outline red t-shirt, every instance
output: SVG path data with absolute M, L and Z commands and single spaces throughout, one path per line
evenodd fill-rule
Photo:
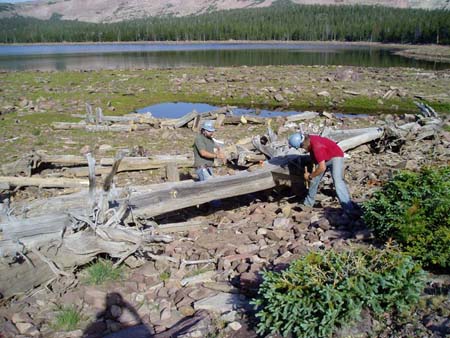
M 335 157 L 344 157 L 344 154 L 342 150 L 333 140 L 316 135 L 310 135 L 310 153 L 313 158 L 318 164 L 322 161 L 327 161 Z

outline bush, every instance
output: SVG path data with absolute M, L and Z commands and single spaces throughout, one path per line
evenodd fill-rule
M 329 337 L 337 328 L 346 326 L 359 318 L 361 312 L 364 308 L 377 313 L 396 310 L 402 312 L 408 310 L 410 305 L 417 301 L 424 286 L 424 271 L 409 257 L 389 247 L 386 251 L 373 250 L 337 253 L 333 251 L 312 253 L 303 258 L 293 262 L 287 270 L 280 273 L 270 272 L 263 272 L 264 280 L 259 290 L 259 297 L 252 302 L 258 309 L 256 316 L 260 320 L 257 330 L 259 334 L 276 333 L 286 336 L 291 335 L 295 337 Z
M 363 205 L 365 222 L 374 232 L 376 238 L 385 241 L 391 238 L 397 241 L 403 250 L 419 261 L 426 267 L 435 266 L 446 268 L 450 267 L 450 168 L 449 166 L 437 169 L 425 168 L 419 173 L 401 172 L 375 193 L 372 199 Z

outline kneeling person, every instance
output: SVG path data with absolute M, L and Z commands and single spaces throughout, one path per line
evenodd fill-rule
M 225 158 L 224 154 L 221 152 L 220 148 L 216 148 L 213 138 L 212 138 L 215 131 L 214 124 L 212 120 L 205 120 L 202 124 L 200 132 L 195 139 L 193 148 L 194 152 L 194 164 L 199 181 L 204 181 L 214 176 L 212 168 L 214 165 L 214 159 L 217 158 L 224 160 Z

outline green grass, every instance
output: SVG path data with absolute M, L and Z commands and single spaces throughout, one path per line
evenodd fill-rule
M 103 284 L 108 281 L 113 281 L 120 280 L 123 276 L 123 270 L 121 267 L 115 268 L 113 267 L 113 263 L 107 260 L 101 259 L 96 262 L 90 265 L 85 271 L 86 277 L 85 275 L 85 280 L 87 284 L 95 285 L 99 285 Z
M 52 328 L 57 331 L 73 331 L 79 328 L 82 321 L 83 317 L 80 311 L 74 306 L 61 306 L 57 311 L 55 319 L 53 323 Z
M 163 272 L 159 275 L 160 280 L 163 282 L 167 281 L 167 279 L 168 281 L 171 275 L 169 271 L 165 271 Z

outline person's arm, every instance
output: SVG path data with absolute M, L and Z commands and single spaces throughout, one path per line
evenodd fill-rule
M 326 165 L 324 160 L 319 162 L 317 168 L 311 173 L 307 172 L 306 171 L 304 176 L 305 180 L 310 180 L 320 175 L 325 172 L 326 168 Z
M 204 149 L 200 149 L 202 150 L 199 150 L 199 154 L 203 157 L 205 158 L 212 159 L 217 158 L 217 155 L 214 153 L 208 152 L 208 151 Z

